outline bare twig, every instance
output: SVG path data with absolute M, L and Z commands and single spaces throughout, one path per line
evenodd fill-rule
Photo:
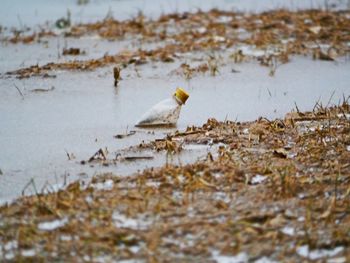
M 40 195 L 39 194 L 38 192 L 33 178 L 30 179 L 30 180 L 25 186 L 22 191 L 22 195 L 25 195 L 25 191 L 27 190 L 29 186 L 32 186 L 36 195 Z
M 335 93 L 335 91 L 334 89 L 326 105 L 326 107 L 327 109 Z
M 21 96 L 23 100 L 24 99 L 24 95 L 23 94 L 16 84 L 14 84 L 15 87 Z

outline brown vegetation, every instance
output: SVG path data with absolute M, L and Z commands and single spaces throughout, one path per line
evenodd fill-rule
M 314 251 L 313 257 L 320 251 L 327 252 L 337 249 L 337 256 L 344 261 L 349 260 L 350 194 L 350 107 L 345 98 L 344 103 L 337 107 L 326 108 L 318 104 L 312 112 L 294 112 L 287 114 L 285 119 L 272 121 L 262 118 L 254 122 L 239 123 L 227 121 L 221 122 L 211 119 L 201 127 L 189 127 L 185 132 L 177 132 L 164 139 L 136 147 L 177 154 L 181 149 L 181 144 L 221 144 L 217 154 L 208 154 L 206 159 L 189 165 L 179 166 L 167 165 L 157 169 L 149 169 L 130 177 L 120 177 L 108 174 L 95 178 L 89 185 L 82 185 L 78 182 L 71 184 L 64 190 L 54 193 L 21 198 L 14 203 L 0 208 L 0 256 L 18 261 L 90 261 L 94 262 L 124 259 L 145 259 L 151 262 L 212 262 L 212 254 L 232 256 L 244 251 L 251 260 L 266 257 L 274 260 L 299 262 L 309 257 L 302 250 Z M 94 161 L 103 163 L 109 160 L 106 154 L 98 152 Z M 319 260 L 326 260 L 324 254 Z
M 62 69 L 67 70 L 90 70 L 112 64 L 117 64 L 125 66 L 133 63 L 140 64 L 152 61 L 173 62 L 179 54 L 202 51 L 224 50 L 237 47 L 238 49 L 231 56 L 237 64 L 250 58 L 239 49 L 240 45 L 248 45 L 261 50 L 275 50 L 272 54 L 267 52 L 264 56 L 257 58 L 261 65 L 271 67 L 270 75 L 274 74 L 278 64 L 289 62 L 289 56 L 297 54 L 311 56 L 315 59 L 326 60 L 334 60 L 339 56 L 343 56 L 349 53 L 350 31 L 349 11 L 329 11 L 313 10 L 293 12 L 284 10 L 272 11 L 259 14 L 246 14 L 215 10 L 207 12 L 203 12 L 165 15 L 155 21 L 146 19 L 142 14 L 132 20 L 120 21 L 109 19 L 92 24 L 85 24 L 74 26 L 66 33 L 66 37 L 80 37 L 84 35 L 98 35 L 102 38 L 113 40 L 132 38 L 140 38 L 142 42 L 153 43 L 165 43 L 160 47 L 149 50 L 139 50 L 121 53 L 114 55 L 106 55 L 100 58 L 81 61 L 75 61 L 60 63 L 50 63 L 40 66 L 38 65 L 13 71 L 7 73 L 22 78 L 40 75 L 52 70 Z M 17 37 L 9 41 L 14 43 L 21 41 L 27 43 L 27 37 Z M 215 76 L 216 69 L 210 73 Z M 31 36 L 30 39 L 34 40 L 37 36 Z

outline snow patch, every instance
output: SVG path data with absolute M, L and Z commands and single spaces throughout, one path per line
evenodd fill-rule
M 281 232 L 286 235 L 293 236 L 295 235 L 295 229 L 291 227 L 285 226 L 285 227 L 281 229 Z
M 95 189 L 100 190 L 112 190 L 114 185 L 114 184 L 113 180 L 109 179 L 104 182 L 102 182 L 90 185 Z
M 258 174 L 254 176 L 251 180 L 251 184 L 259 184 L 263 182 L 267 179 L 267 176 L 263 176 L 263 175 Z
M 42 222 L 38 224 L 38 229 L 40 230 L 47 231 L 51 231 L 64 226 L 68 221 L 68 218 L 66 218 L 59 220 L 59 219 L 52 221 L 46 222 Z
M 274 263 L 278 261 L 273 261 L 273 260 L 267 257 L 263 257 L 255 261 L 255 263 Z
M 249 258 L 247 254 L 245 252 L 241 252 L 234 256 L 227 256 L 219 255 L 221 254 L 217 251 L 213 251 L 212 253 L 212 257 L 216 262 L 225 263 L 238 263 L 247 262 Z
M 18 245 L 17 241 L 14 240 L 12 241 L 7 242 L 4 246 L 4 250 L 7 251 L 14 249 L 15 249 L 19 246 Z
M 36 255 L 36 253 L 34 249 L 25 249 L 27 250 L 22 250 L 21 253 L 22 256 L 25 257 L 32 257 Z
M 346 261 L 346 257 L 337 257 L 339 258 L 328 259 L 327 262 L 328 263 L 345 263 Z
M 303 246 L 297 248 L 297 254 L 303 257 L 308 258 L 312 260 L 315 260 L 320 259 L 326 257 L 332 257 L 336 255 L 344 250 L 344 247 L 340 246 L 337 247 L 333 249 L 320 249 L 310 250 L 308 245 L 303 245 Z
M 114 221 L 116 227 L 119 228 L 125 228 L 137 230 L 145 230 L 149 228 L 149 227 L 152 223 L 151 221 L 144 217 L 135 218 L 131 218 L 119 213 L 120 212 L 114 211 L 116 212 L 113 212 L 112 218 Z

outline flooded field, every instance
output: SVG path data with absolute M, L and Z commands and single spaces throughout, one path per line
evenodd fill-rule
M 339 255 L 333 262 L 346 262 L 349 255 L 348 215 L 349 177 L 350 13 L 347 1 L 154 1 L 129 0 L 119 1 L 58 1 L 51 4 L 40 0 L 29 2 L 19 1 L 3 1 L 0 18 L 0 203 L 5 204 L 0 211 L 0 259 L 18 261 L 27 258 L 42 260 L 67 260 L 107 262 L 125 259 L 167 262 L 165 255 L 169 252 L 171 262 L 244 262 L 258 260 L 265 262 L 283 261 L 287 255 L 296 260 L 322 260 Z M 177 87 L 183 87 L 191 96 L 182 108 L 176 127 L 143 129 L 134 126 L 142 114 L 156 103 L 171 96 Z M 89 237 L 92 225 L 97 225 L 102 234 L 94 239 Z M 16 239 L 15 223 L 11 218 L 19 221 L 23 237 Z M 88 236 L 80 236 L 76 219 L 85 223 L 81 226 Z M 204 227 L 202 231 L 189 223 L 193 218 Z M 104 201 L 112 209 L 101 212 L 98 208 Z M 92 205 L 91 215 L 84 211 L 85 203 Z M 121 72 L 116 86 L 114 73 L 116 68 Z M 59 248 L 55 242 L 63 238 L 67 242 Z M 80 206 L 80 218 L 71 215 Z M 323 232 L 316 234 L 320 227 L 332 225 Z M 73 243 L 82 250 L 69 250 Z M 22 219 L 30 217 L 32 221 L 26 225 Z M 314 225 L 317 218 L 323 219 L 319 226 Z M 271 243 L 258 249 L 269 238 Z M 309 149 L 314 155 L 310 157 L 304 149 Z M 92 248 L 101 246 L 101 253 Z
M 112 68 L 101 69 L 96 72 L 81 73 L 77 72 L 72 73 L 64 72 L 58 73 L 55 79 L 37 79 L 15 80 L 11 78 L 1 80 L 1 119 L 6 128 L 1 130 L 1 147 L 5 150 L 0 153 L 2 170 L 5 176 L 1 178 L 0 195 L 2 199 L 19 195 L 30 179 L 34 178 L 39 188 L 46 182 L 53 184 L 61 184 L 69 173 L 68 180 L 76 180 L 82 172 L 86 176 L 91 176 L 100 171 L 101 167 L 88 169 L 80 166 L 78 162 L 91 156 L 97 149 L 107 147 L 111 152 L 157 137 L 162 137 L 171 130 L 155 130 L 153 135 L 146 130 L 135 129 L 134 125 L 143 112 L 155 103 L 170 96 L 177 85 L 186 88 L 192 96 L 182 110 L 177 129 L 183 130 L 190 125 L 202 125 L 210 116 L 220 120 L 253 120 L 261 116 L 273 119 L 282 117 L 297 105 L 302 110 L 312 109 L 317 100 L 325 104 L 331 99 L 330 103 L 337 103 L 348 90 L 350 79 L 350 63 L 342 62 L 338 64 L 326 62 L 317 63 L 304 58 L 295 57 L 292 62 L 280 68 L 274 78 L 269 77 L 267 69 L 253 63 L 236 66 L 232 61 L 220 69 L 220 74 L 214 78 L 209 76 L 200 76 L 189 81 L 177 76 L 168 76 L 171 71 L 178 68 L 179 64 L 163 65 L 156 63 L 151 67 L 144 65 L 137 71 L 142 77 L 137 77 L 134 69 L 123 71 L 123 79 L 118 88 L 113 88 Z M 120 165 L 102 169 L 106 171 L 128 174 L 142 168 L 154 165 L 152 161 L 139 164 Z M 112 137 L 117 134 L 125 133 L 131 130 L 137 130 L 135 135 L 119 140 Z M 66 151 L 75 155 L 76 159 L 68 161 Z M 46 92 L 32 92 L 37 89 L 50 90 Z M 18 92 L 14 85 L 21 89 L 23 98 Z M 241 72 L 231 73 L 232 68 Z M 156 163 L 161 164 L 164 158 Z

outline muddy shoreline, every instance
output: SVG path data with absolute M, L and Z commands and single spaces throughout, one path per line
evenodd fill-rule
M 176 130 L 158 130 L 151 134 L 138 130 L 135 135 L 121 140 L 115 139 L 115 135 L 129 132 L 143 112 L 156 103 L 172 94 L 176 87 L 183 87 L 191 94 L 190 101 L 183 109 L 176 129 L 183 130 L 190 125 L 200 125 L 211 117 L 220 120 L 228 119 L 241 121 L 254 120 L 261 116 L 271 119 L 281 118 L 297 105 L 303 111 L 312 109 L 316 100 L 325 105 L 337 105 L 344 95 L 348 95 L 349 69 L 348 57 L 349 27 L 349 11 L 306 10 L 302 11 L 274 10 L 258 14 L 217 10 L 174 13 L 151 19 L 140 14 L 133 19 L 121 20 L 110 18 L 95 23 L 75 24 L 59 34 L 40 33 L 28 38 L 28 32 L 20 33 L 2 41 L 2 74 L 0 79 L 1 93 L 0 99 L 1 121 L 6 128 L 0 131 L 0 145 L 5 151 L 0 153 L 0 168 L 4 175 L 1 179 L 0 198 L 2 203 L 20 196 L 25 185 L 33 178 L 39 190 L 48 184 L 58 187 L 66 182 L 91 178 L 95 173 L 108 172 L 122 174 L 131 174 L 136 171 L 163 165 L 166 159 L 161 156 L 152 160 L 106 167 L 80 167 L 79 162 L 88 158 L 98 149 L 107 147 L 110 153 L 117 154 L 120 149 L 145 141 L 153 140 Z M 206 148 L 198 153 L 187 151 L 179 160 L 183 163 L 190 163 L 206 154 Z M 113 68 L 120 68 L 120 79 L 114 88 Z M 67 153 L 77 158 L 68 158 Z M 26 194 L 35 194 L 32 190 Z
M 105 174 L 97 177 L 87 184 L 76 182 L 64 189 L 54 193 L 21 198 L 12 204 L 0 208 L 2 258 L 15 261 L 29 259 L 36 261 L 40 260 L 111 261 L 131 259 L 140 261 L 169 262 L 179 261 L 194 262 L 211 262 L 223 260 L 243 261 L 263 259 L 273 261 L 324 260 L 330 258 L 344 262 L 350 257 L 348 229 L 349 225 L 350 141 L 350 107 L 347 100 L 338 107 L 325 108 L 317 104 L 313 112 L 294 112 L 287 114 L 285 119 L 269 120 L 263 118 L 253 122 L 240 123 L 228 121 L 222 122 L 211 119 L 201 127 L 193 127 L 147 144 L 134 147 L 164 152 L 175 158 L 185 144 L 220 144 L 218 151 L 195 163 L 181 166 L 168 165 L 155 169 L 149 169 L 130 177 L 121 177 L 111 174 Z M 107 158 L 98 158 L 90 161 L 104 165 L 114 161 Z
M 72 261 L 81 262 L 281 262 L 289 261 L 346 262 L 350 260 L 350 189 L 350 112 L 349 99 L 350 10 L 330 7 L 304 10 L 293 8 L 265 10 L 259 13 L 207 8 L 203 3 L 204 10 L 165 13 L 153 18 L 140 12 L 132 18 L 117 20 L 111 15 L 93 22 L 71 23 L 69 15 L 60 19 L 54 30 L 50 27 L 10 30 L 0 35 L 0 107 L 0 121 L 5 129 L 0 129 L 0 260 L 16 262 Z M 172 94 L 176 87 L 183 87 L 190 94 L 176 127 L 164 129 L 142 129 L 134 127 L 136 120 L 151 106 Z

